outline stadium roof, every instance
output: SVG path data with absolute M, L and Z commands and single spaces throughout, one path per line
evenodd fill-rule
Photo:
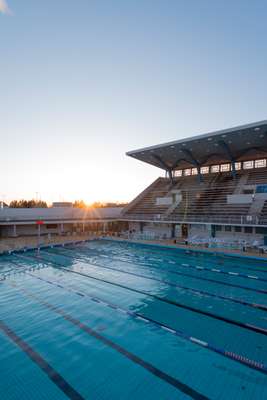
M 192 137 L 132 151 L 125 153 L 129 156 L 165 170 L 171 170 L 191 167 L 196 166 L 210 165 L 220 163 L 263 158 L 267 156 L 267 120 L 227 129 L 204 134 Z

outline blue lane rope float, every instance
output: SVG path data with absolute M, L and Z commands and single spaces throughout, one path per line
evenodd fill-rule
M 86 264 L 91 265 L 110 270 L 112 270 L 126 274 L 132 275 L 138 277 L 160 282 L 170 286 L 175 287 L 189 291 L 198 294 L 202 294 L 206 296 L 220 299 L 229 301 L 246 306 L 260 309 L 267 312 L 267 306 L 260 304 L 254 303 L 250 303 L 236 298 L 213 294 L 209 292 L 188 287 L 176 284 L 177 283 L 170 282 L 166 280 L 153 277 L 141 274 L 139 274 L 129 271 L 125 271 L 118 268 L 104 266 L 98 263 L 92 262 L 91 263 L 78 256 L 73 256 L 67 255 L 60 253 L 56 253 L 53 249 L 53 253 L 48 254 L 57 254 L 64 257 L 68 258 L 76 259 L 80 259 Z
M 261 278 L 255 275 L 246 274 L 237 272 L 230 271 L 226 271 L 216 268 L 209 268 L 200 266 L 196 265 L 198 266 L 191 265 L 187 263 L 180 263 L 173 261 L 168 261 L 168 263 L 182 267 L 190 268 L 191 269 L 195 269 L 199 271 L 201 270 L 214 273 L 219 273 L 227 275 L 235 276 L 244 278 L 253 279 L 265 282 L 267 282 L 267 279 Z M 109 257 L 114 260 L 124 262 L 128 262 L 125 260 L 118 258 L 120 257 L 113 258 L 115 257 Z M 158 258 L 159 259 L 155 259 L 155 261 L 164 262 L 166 262 L 162 259 Z M 65 247 L 69 250 L 73 250 L 74 251 L 75 249 Z M 86 251 L 90 252 L 90 248 Z M 149 266 L 151 265 L 146 264 Z
M 169 273 L 181 276 L 187 276 L 187 277 L 205 281 L 210 282 L 221 284 L 221 285 L 234 287 L 251 291 L 264 294 L 267 294 L 267 290 L 263 289 L 256 289 L 249 286 L 240 285 L 235 283 L 226 282 L 215 280 L 217 279 L 207 278 L 202 276 L 192 275 L 187 273 L 164 269 L 164 271 L 169 272 Z M 203 267 L 198 266 L 196 267 L 191 267 L 198 271 L 203 269 Z M 150 268 L 153 268 L 158 270 L 158 267 L 156 267 L 149 265 Z M 126 261 L 121 261 L 124 262 L 128 262 Z M 180 268 L 181 264 L 179 264 Z M 184 267 L 185 269 L 185 266 L 181 266 Z
M 251 368 L 260 371 L 267 375 L 267 367 L 262 363 L 248 358 L 239 354 L 213 346 L 212 344 L 190 335 L 180 330 L 175 329 L 165 324 L 163 324 L 151 318 L 145 316 L 139 313 L 134 312 L 124 308 L 115 304 L 102 299 L 97 296 L 92 296 L 77 289 L 72 285 L 65 286 L 61 284 L 56 281 L 52 281 L 35 275 L 27 271 L 25 272 L 34 278 L 49 284 L 60 288 L 69 292 L 77 295 L 81 297 L 87 297 L 94 302 L 113 309 L 124 314 L 126 314 L 140 321 L 151 324 L 162 329 L 167 332 L 176 336 L 184 339 L 193 343 L 197 345 L 208 349 L 219 354 L 238 362 Z
M 86 277 L 94 280 L 102 282 L 128 290 L 133 292 L 142 294 L 179 308 L 185 309 L 199 314 L 207 316 L 214 319 L 220 320 L 229 324 L 231 324 L 254 332 L 260 334 L 267 336 L 267 330 L 263 328 L 238 321 L 233 320 L 210 312 L 202 310 L 183 304 L 177 302 L 169 299 L 152 294 L 148 292 L 137 289 L 131 288 L 125 285 L 110 281 L 106 279 L 102 279 L 91 275 L 76 271 L 70 269 L 59 263 L 50 261 L 43 259 L 39 256 L 38 257 L 34 256 L 28 256 L 30 258 L 44 262 L 53 267 L 62 269 L 71 273 Z M 27 259 L 28 257 L 23 256 Z
M 181 263 L 179 263 L 176 261 L 171 260 L 165 261 L 164 259 L 158 258 L 150 258 L 151 261 L 157 261 L 166 262 L 172 264 L 180 265 L 181 267 Z M 267 273 L 267 268 L 265 271 L 262 267 L 262 269 L 251 268 L 246 266 L 245 265 L 245 269 L 255 272 Z M 101 251 L 94 249 L 89 248 L 91 247 L 84 246 L 82 248 L 85 251 L 93 251 L 99 254 L 99 255 L 104 254 L 100 252 Z M 69 246 L 65 247 L 69 250 L 73 250 L 71 251 L 77 250 L 77 246 L 81 243 L 76 242 L 73 244 L 74 248 L 68 248 Z M 113 257 L 113 259 L 116 259 L 120 261 L 129 262 L 129 260 L 123 260 L 118 257 Z M 136 255 L 138 256 L 135 256 L 135 260 L 138 262 L 140 262 L 140 256 Z M 235 268 L 244 268 L 238 265 L 236 265 Z M 146 262 L 147 263 L 142 265 L 150 265 Z M 267 261 L 266 264 L 264 267 L 266 268 L 267 266 Z M 128 257 L 128 254 L 126 254 L 125 257 Z M 84 241 L 82 244 L 86 244 Z M 81 250 L 81 246 L 80 248 L 79 246 L 79 250 Z M 178 249 L 174 249 L 178 251 L 180 250 Z M 185 258 L 185 256 L 182 257 Z M 75 248 L 76 246 L 76 250 Z
M 181 381 L 177 379 L 138 356 L 121 346 L 109 339 L 71 315 L 66 312 L 63 308 L 53 305 L 37 296 L 28 290 L 24 289 L 18 287 L 14 281 L 10 284 L 22 293 L 29 298 L 33 299 L 41 304 L 51 311 L 59 315 L 64 319 L 72 324 L 90 336 L 94 338 L 102 343 L 108 347 L 114 350 L 149 372 L 163 381 L 169 384 L 177 389 L 181 392 L 189 396 L 195 400 L 210 400 L 210 399 L 196 390 Z

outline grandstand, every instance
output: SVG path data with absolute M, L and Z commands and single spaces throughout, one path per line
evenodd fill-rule
M 165 177 L 159 177 L 130 203 L 123 211 L 123 219 L 129 221 L 129 229 L 137 234 L 148 235 L 160 238 L 182 238 L 190 240 L 218 240 L 232 242 L 236 240 L 245 240 L 251 244 L 267 244 L 267 121 L 259 122 L 162 144 L 128 152 L 127 155 L 141 161 L 148 163 L 165 171 Z

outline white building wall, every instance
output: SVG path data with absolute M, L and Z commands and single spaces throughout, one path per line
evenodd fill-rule
M 149 234 L 154 233 L 156 237 L 161 237 L 171 238 L 172 230 L 171 231 L 171 226 L 168 224 L 147 223 L 143 228 L 143 232 Z
M 196 237 L 203 238 L 209 238 L 211 235 L 211 231 L 210 226 L 206 225 L 198 224 L 200 225 L 190 225 L 189 228 L 188 233 L 189 231 L 189 237 L 198 236 Z
M 17 220 L 37 220 L 44 219 L 42 220 L 63 219 L 69 219 L 104 218 L 117 218 L 120 216 L 122 209 L 121 207 L 112 207 L 93 209 L 86 210 L 84 209 L 61 207 L 39 208 L 12 208 L 6 207 L 0 209 L 0 221 L 7 222 Z

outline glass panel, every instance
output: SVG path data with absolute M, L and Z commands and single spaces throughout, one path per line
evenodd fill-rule
M 209 167 L 201 167 L 201 174 L 208 174 L 209 172 Z
M 177 177 L 181 177 L 182 175 L 182 170 L 176 170 L 175 173 L 176 178 Z
M 220 168 L 219 165 L 215 165 L 211 166 L 211 171 L 212 173 L 216 173 L 219 172 Z
M 185 177 L 186 176 L 190 176 L 191 174 L 191 168 L 189 169 L 185 169 L 184 172 Z
M 255 160 L 255 168 L 259 168 L 266 167 L 266 159 L 262 159 L 258 160 Z
M 252 169 L 254 166 L 254 162 L 252 159 L 251 161 L 247 161 L 243 162 L 243 169 Z
M 221 169 L 221 173 L 222 172 L 230 171 L 230 164 L 222 164 L 220 168 Z

